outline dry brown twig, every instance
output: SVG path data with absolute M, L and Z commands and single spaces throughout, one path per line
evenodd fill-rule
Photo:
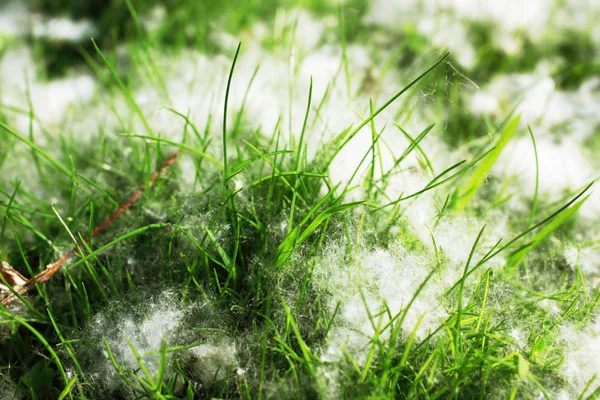
M 7 305 L 18 298 L 13 292 L 21 295 L 25 293 L 35 286 L 36 283 L 40 283 L 48 281 L 71 257 L 76 251 L 79 245 L 76 245 L 58 260 L 52 263 L 47 265 L 45 270 L 39 273 L 31 279 L 27 279 L 6 262 L 2 260 L 0 271 L 5 281 L 11 286 L 12 292 L 5 284 L 0 283 L 0 304 Z M 151 176 L 147 184 L 143 185 L 124 202 L 119 207 L 113 214 L 94 229 L 90 238 L 86 239 L 86 244 L 92 238 L 97 236 L 109 227 L 127 210 L 136 202 L 140 199 L 146 189 L 151 187 L 159 177 L 165 173 L 174 164 L 180 153 L 177 151 L 167 158 L 160 169 L 154 172 Z

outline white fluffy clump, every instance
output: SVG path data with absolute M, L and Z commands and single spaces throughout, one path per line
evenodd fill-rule
M 32 52 L 29 48 L 22 46 L 16 46 L 7 51 L 0 60 L 0 102 L 5 105 L 16 107 L 22 110 L 29 111 L 27 92 L 28 90 L 34 113 L 38 122 L 34 126 L 34 132 L 39 133 L 41 129 L 40 124 L 46 129 L 56 128 L 68 115 L 69 111 L 76 108 L 79 110 L 91 101 L 96 91 L 96 81 L 88 74 L 74 74 L 67 77 L 47 82 L 38 79 L 37 67 L 34 61 Z M 30 120 L 28 114 L 14 114 L 14 127 L 22 134 L 28 132 Z
M 372 3 L 367 19 L 367 21 L 387 26 L 393 29 L 402 29 L 407 25 L 413 25 L 419 33 L 429 38 L 434 45 L 451 48 L 462 65 L 470 68 L 473 64 L 475 51 L 469 41 L 467 22 L 487 22 L 494 32 L 494 39 L 497 45 L 511 54 L 516 54 L 521 48 L 519 35 L 525 33 L 531 41 L 536 42 L 542 38 L 551 16 L 554 0 L 539 0 L 523 2 L 518 0 L 512 0 L 499 2 L 488 0 L 476 2 L 468 0 L 453 1 L 443 0 L 420 0 L 402 1 L 378 0 Z
M 587 201 L 583 204 L 578 213 L 588 221 L 590 221 L 593 227 L 589 234 L 596 240 L 600 239 L 600 228 L 594 223 L 600 216 L 600 191 L 596 183 L 593 188 Z M 600 167 L 596 166 L 595 173 L 595 180 L 600 176 Z
M 323 98 L 325 91 L 329 90 L 328 98 L 321 110 L 319 119 L 309 126 L 308 134 L 310 139 L 305 142 L 309 144 L 309 154 L 314 154 L 318 147 L 320 135 L 327 139 L 347 128 L 352 121 L 356 121 L 357 117 L 350 105 L 341 73 L 341 52 L 339 48 L 325 45 L 305 55 L 299 50 L 292 50 L 294 55 L 290 61 L 289 50 L 270 52 L 257 45 L 245 44 L 246 48 L 241 55 L 236 68 L 230 99 L 230 108 L 235 111 L 241 107 L 248 85 L 257 65 L 259 69 L 248 93 L 245 108 L 247 114 L 252 116 L 244 127 L 248 129 L 261 127 L 266 135 L 271 135 L 277 121 L 281 118 L 280 127 L 283 133 L 282 139 L 285 143 L 292 137 L 298 140 L 307 104 L 310 80 L 313 80 L 312 104 L 309 122 L 315 119 L 315 108 Z M 222 85 L 214 85 L 215 79 L 210 82 L 212 86 L 211 97 L 216 110 L 212 114 L 218 119 L 221 113 L 217 111 L 222 107 L 224 91 L 225 74 L 229 68 L 231 60 L 223 56 L 219 66 Z M 352 64 L 349 69 L 362 73 L 368 67 L 368 56 L 363 48 L 351 46 L 348 50 Z M 314 25 L 314 21 L 308 23 L 307 17 L 298 19 L 309 26 L 298 25 L 296 37 L 306 39 L 302 33 Z M 356 88 L 362 76 L 355 76 L 352 82 Z M 368 100 L 361 103 L 362 112 L 367 110 Z M 309 43 L 297 44 L 302 47 L 314 46 L 309 37 Z
M 600 351 L 600 320 L 596 319 L 581 330 L 571 326 L 565 326 L 561 330 L 559 339 L 564 348 L 564 362 L 562 365 L 562 371 L 568 383 L 568 389 L 572 396 L 578 396 L 583 391 L 587 384 L 595 375 L 600 376 L 600 357 L 597 356 Z M 600 384 L 597 378 L 591 385 L 587 392 L 588 394 L 594 391 Z
M 344 263 L 344 249 L 333 247 L 327 251 L 325 257 L 315 268 L 313 275 L 315 283 L 321 290 L 330 294 L 329 312 L 333 312 L 339 303 L 340 307 L 321 359 L 328 362 L 340 361 L 344 357 L 342 349 L 346 349 L 359 364 L 365 363 L 370 347 L 370 341 L 375 335 L 375 328 L 383 328 L 389 321 L 389 316 L 384 310 L 384 302 L 388 306 L 393 316 L 406 307 L 418 288 L 435 265 L 435 261 L 426 255 L 419 255 L 406 249 L 398 242 L 394 242 L 389 249 L 364 250 L 355 255 L 351 263 Z M 424 317 L 417 330 L 417 336 L 422 339 L 432 328 L 436 328 L 447 315 L 440 297 L 448 287 L 442 273 L 433 277 L 409 309 L 402 328 L 403 334 L 408 334 L 415 328 L 419 318 Z M 390 328 L 380 334 L 381 341 L 389 338 Z M 370 312 L 373 322 L 369 317 Z
M 26 134 L 29 129 L 30 120 L 28 114 L 30 107 L 28 97 L 31 101 L 36 120 L 33 133 L 38 135 L 44 129 L 53 132 L 68 115 L 70 110 L 76 108 L 80 114 L 84 107 L 90 103 L 96 92 L 96 81 L 87 73 L 72 73 L 65 77 L 48 82 L 41 78 L 38 73 L 39 66 L 34 59 L 34 51 L 23 43 L 23 36 L 31 34 L 36 37 L 54 41 L 80 42 L 91 37 L 95 29 L 92 23 L 86 20 L 76 21 L 60 17 L 50 18 L 34 13 L 21 2 L 12 2 L 0 7 L 0 51 L 0 70 L 0 104 L 23 111 L 12 113 L 7 112 L 9 124 L 22 134 Z M 2 35 L 11 38 L 6 47 L 2 48 Z M 42 146 L 43 142 L 37 141 Z
M 23 99 L 27 86 L 27 81 L 35 80 L 37 68 L 33 59 L 33 55 L 31 51 L 28 47 L 15 45 L 7 50 L 0 58 L 0 95 L 2 95 L 2 103 L 9 103 L 17 96 Z
M 210 307 L 207 303 L 199 304 L 190 303 L 182 305 L 178 295 L 168 289 L 145 303 L 123 309 L 124 315 L 118 315 L 113 309 L 98 314 L 91 320 L 87 335 L 99 343 L 100 359 L 95 359 L 89 375 L 98 387 L 114 389 L 121 387 L 122 381 L 112 364 L 102 339 L 106 339 L 116 362 L 130 372 L 137 371 L 138 376 L 144 378 L 140 365 L 129 343 L 135 348 L 147 369 L 154 378 L 158 372 L 160 363 L 160 353 L 163 343 L 170 347 L 180 345 L 192 345 L 185 350 L 167 353 L 167 364 L 166 373 L 168 377 L 173 357 L 177 357 L 184 362 L 185 367 L 204 384 L 211 384 L 215 378 L 222 379 L 232 371 L 243 374 L 243 370 L 237 367 L 237 349 L 234 341 L 226 336 L 204 340 L 199 344 L 192 328 L 195 320 L 206 316 Z
M 234 342 L 231 338 L 224 336 L 218 342 L 211 344 L 202 344 L 192 348 L 188 352 L 188 356 L 191 360 L 189 364 L 191 371 L 202 383 L 207 385 L 211 383 L 214 379 L 219 380 L 225 379 L 232 371 L 241 376 L 244 374 L 245 370 L 236 366 L 237 362 L 237 349 Z
M 129 340 L 140 355 L 148 370 L 154 373 L 158 370 L 160 356 L 158 354 L 150 355 L 144 353 L 160 350 L 163 341 L 171 345 L 176 342 L 182 320 L 185 315 L 185 310 L 181 308 L 174 293 L 166 290 L 154 301 L 148 302 L 141 321 L 136 320 L 134 314 L 127 313 L 116 320 L 112 314 L 100 313 L 94 317 L 90 324 L 90 336 L 99 338 L 106 337 L 109 347 L 117 362 L 132 371 L 138 370 L 140 366 L 127 340 Z M 117 373 L 113 368 L 107 350 L 103 349 L 104 358 L 96 363 L 100 371 L 94 375 L 99 379 L 104 379 L 115 386 L 119 384 L 120 379 Z
M 595 78 L 584 82 L 578 89 L 570 91 L 560 91 L 552 78 L 547 64 L 540 64 L 535 72 L 527 74 L 500 75 L 493 78 L 491 82 L 482 90 L 475 92 L 471 100 L 471 111 L 476 112 L 487 112 L 500 116 L 505 115 L 517 104 L 516 112 L 522 114 L 522 122 L 532 125 L 535 135 L 552 130 L 559 130 L 562 134 L 567 133 L 578 140 L 583 140 L 596 133 L 595 128 L 600 122 L 600 115 L 596 112 L 600 105 L 600 79 Z
M 569 266 L 574 269 L 579 268 L 584 275 L 595 275 L 597 281 L 597 278 L 600 274 L 600 253 L 596 246 L 581 247 L 577 246 L 569 246 L 564 252 L 563 254 Z M 593 282 L 595 287 L 597 282 Z
M 56 131 L 64 127 L 67 120 L 78 119 L 87 114 L 84 108 L 91 103 L 96 93 L 97 83 L 89 74 L 79 73 L 47 82 L 39 78 L 31 49 L 16 43 L 0 56 L 0 103 L 10 126 L 18 133 L 27 137 L 31 126 L 35 143 L 40 146 L 47 145 L 47 138 L 56 135 Z M 27 189 L 41 198 L 48 197 L 48 188 L 40 183 L 37 171 L 32 167 L 29 147 L 22 143 L 17 143 L 8 155 L 5 165 L 12 165 L 12 168 L 5 168 L 3 174 L 7 180 L 18 179 Z M 77 138 L 89 137 L 90 124 L 75 132 Z M 30 106 L 35 116 L 34 122 L 29 118 Z M 11 112 L 14 108 L 20 112 Z M 98 124 L 97 119 L 94 124 Z
M 95 32 L 95 28 L 91 21 L 87 20 L 74 21 L 68 18 L 60 17 L 55 18 L 51 18 L 46 21 L 41 21 L 35 24 L 33 30 L 34 36 L 55 41 L 80 42 L 93 36 Z
M 83 74 L 51 81 L 47 83 L 36 83 L 31 89 L 32 102 L 36 117 L 40 119 L 45 125 L 57 125 L 68 115 L 68 111 L 75 105 L 81 103 L 88 103 L 93 97 L 96 87 L 96 83 L 94 79 L 87 74 Z
M 153 33 L 159 30 L 164 22 L 167 15 L 167 10 L 163 4 L 157 4 L 147 13 L 141 18 L 141 22 L 146 32 Z
M 31 48 L 16 44 L 0 55 L 0 104 L 10 127 L 23 136 L 28 137 L 31 125 L 35 143 L 42 147 L 47 144 L 48 138 L 55 136 L 57 130 L 63 127 L 65 120 L 87 114 L 81 110 L 95 97 L 97 82 L 87 74 L 74 74 L 49 82 L 39 79 Z M 7 156 L 2 173 L 6 181 L 17 180 L 23 182 L 23 187 L 40 198 L 48 198 L 54 195 L 48 187 L 40 182 L 38 173 L 31 163 L 31 149 L 23 143 L 16 143 Z M 76 133 L 78 139 L 90 130 L 89 124 Z M 33 122 L 29 116 L 30 102 L 35 118 Z M 51 149 L 50 154 L 54 155 Z
M 443 296 L 460 280 L 470 252 L 482 224 L 476 220 L 451 215 L 441 218 L 436 225 L 433 196 L 429 196 L 432 211 L 429 215 L 411 216 L 410 211 L 419 207 L 411 207 L 406 210 L 405 215 L 420 244 L 406 236 L 393 239 L 387 248 L 370 248 L 361 243 L 353 246 L 351 258 L 346 254 L 347 248 L 345 244 L 330 244 L 313 271 L 313 281 L 318 291 L 328 295 L 327 309 L 330 315 L 340 306 L 325 346 L 320 349 L 320 358 L 326 362 L 334 363 L 345 359 L 344 350 L 348 352 L 360 366 L 366 361 L 378 329 L 382 329 L 390 320 L 390 315 L 385 309 L 386 304 L 393 318 L 406 307 L 428 275 L 436 268 L 437 262 L 431 236 L 435 237 L 437 251 L 440 257 L 441 265 L 426 284 L 407 312 L 401 330 L 404 338 L 414 331 L 418 339 L 422 339 L 429 333 L 440 326 L 449 315 Z M 471 265 L 472 267 L 499 237 L 506 236 L 506 216 L 494 216 L 488 221 L 490 226 L 476 249 Z M 336 370 L 324 367 L 322 373 L 325 380 L 332 384 L 336 383 Z M 377 335 L 378 340 L 385 341 L 389 339 L 390 327 Z M 503 264 L 499 258 L 487 265 L 493 267 Z M 469 280 L 465 287 L 465 296 L 471 289 Z
M 498 213 L 490 213 L 484 221 L 469 217 L 453 214 L 438 218 L 441 207 L 434 194 L 426 193 L 417 198 L 409 207 L 405 209 L 404 214 L 411 229 L 426 248 L 433 252 L 434 246 L 432 239 L 432 234 L 437 247 L 454 266 L 460 266 L 466 263 L 477 236 L 485 222 L 486 226 L 484 234 L 475 254 L 480 254 L 481 250 L 490 247 L 501 238 L 505 239 L 509 237 L 508 224 L 508 216 Z
M 588 160 L 579 143 L 570 136 L 559 139 L 547 135 L 536 138 L 536 143 L 538 156 L 539 172 L 538 176 L 540 193 L 556 198 L 563 194 L 565 190 L 581 188 L 595 178 L 597 172 Z M 509 177 L 514 176 L 524 189 L 523 195 L 533 198 L 536 178 L 535 155 L 532 142 L 528 135 L 511 141 L 503 152 L 498 162 L 493 167 L 493 173 L 503 177 Z
M 499 103 L 498 99 L 493 95 L 482 90 L 478 90 L 471 96 L 470 103 L 470 111 L 475 114 L 491 114 L 496 113 L 500 110 Z
M 235 111 L 239 110 L 243 103 L 247 115 L 253 116 L 244 122 L 243 130 L 262 128 L 265 134 L 270 135 L 280 117 L 284 140 L 290 139 L 290 129 L 298 136 L 306 108 L 310 77 L 313 76 L 313 105 L 321 99 L 331 78 L 338 73 L 341 63 L 341 54 L 338 49 L 325 47 L 312 51 L 317 44 L 317 40 L 329 25 L 321 21 L 314 20 L 305 13 L 297 11 L 289 14 L 283 25 L 287 27 L 295 26 L 296 31 L 292 48 L 266 50 L 261 45 L 267 33 L 259 29 L 249 29 L 254 34 L 245 41 L 237 64 L 229 98 L 229 128 L 237 118 Z M 228 35 L 221 32 L 217 38 L 227 50 L 228 55 L 208 56 L 192 51 L 186 51 L 166 57 L 156 56 L 165 77 L 165 84 L 170 96 L 166 99 L 151 85 L 143 85 L 134 92 L 134 99 L 147 114 L 154 113 L 150 121 L 154 129 L 170 137 L 180 137 L 184 122 L 178 117 L 166 112 L 157 112 L 161 107 L 168 106 L 184 113 L 190 110 L 190 119 L 203 128 L 202 123 L 212 116 L 214 129 L 221 127 L 226 83 L 236 42 Z M 248 87 L 257 66 L 258 70 L 249 91 Z M 142 126 L 136 125 L 136 130 L 141 130 Z M 360 59 L 368 58 L 363 55 Z
M 539 65 L 534 73 L 526 74 L 500 75 L 494 78 L 487 87 L 474 93 L 471 99 L 471 111 L 476 112 L 485 112 L 501 117 L 511 110 L 516 102 L 517 106 L 515 112 L 521 115 L 520 136 L 512 139 L 502 153 L 492 172 L 502 179 L 515 179 L 528 199 L 533 196 L 536 181 L 535 156 L 532 142 L 527 132 L 527 125 L 530 125 L 535 136 L 539 163 L 539 192 L 553 201 L 561 198 L 566 192 L 579 190 L 600 175 L 600 169 L 598 163 L 590 158 L 591 154 L 585 150 L 585 142 L 595 135 L 597 127 L 600 123 L 600 114 L 596 111 L 600 106 L 600 80 L 596 78 L 584 82 L 578 89 L 570 91 L 559 91 L 552 79 L 547 65 Z M 589 219 L 600 215 L 596 193 L 580 209 L 580 214 Z
M 77 21 L 64 17 L 47 17 L 34 12 L 26 6 L 25 2 L 9 2 L 0 8 L 0 35 L 4 34 L 11 37 L 21 37 L 31 33 L 34 37 L 46 39 L 53 41 L 78 43 L 90 38 L 95 32 L 95 27 L 92 22 L 86 19 Z
M 567 0 L 561 2 L 561 6 L 554 9 L 553 27 L 562 27 L 579 31 L 583 30 L 590 34 L 595 42 L 600 42 L 600 26 L 596 23 L 600 18 L 600 3 L 595 0 Z
M 410 0 L 406 1 L 376 0 L 371 5 L 366 20 L 396 30 L 401 30 L 411 25 L 419 33 L 427 38 L 436 46 L 449 48 L 459 63 L 468 68 L 473 67 L 475 59 L 475 51 L 469 37 L 468 24 L 473 22 L 484 23 L 492 30 L 494 45 L 514 56 L 523 51 L 524 38 L 535 44 L 541 44 L 558 29 L 584 30 L 592 35 L 596 42 L 600 41 L 600 27 L 596 22 L 600 17 L 600 3 L 594 0 L 534 0 L 530 1 L 512 0 L 497 1 L 489 0 L 478 1 L 466 0 Z
M 30 28 L 31 24 L 29 11 L 23 2 L 11 2 L 0 7 L 0 40 L 2 35 L 13 37 L 17 37 L 26 34 Z
M 458 62 L 462 65 L 468 68 L 472 67 L 475 62 L 475 50 L 469 42 L 469 35 L 464 23 L 452 16 L 446 15 L 435 16 L 423 17 L 417 24 L 417 31 L 427 37 L 428 37 L 432 44 L 439 47 L 451 49 Z

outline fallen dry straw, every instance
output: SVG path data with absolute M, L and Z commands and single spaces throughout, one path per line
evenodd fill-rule
M 38 283 L 46 282 L 69 260 L 77 250 L 78 246 L 76 245 L 59 259 L 52 263 L 47 265 L 45 270 L 39 273 L 31 279 L 27 279 L 6 262 L 1 263 L 0 271 L 4 285 L 0 283 L 0 304 L 7 305 L 32 288 Z M 94 229 L 90 238 L 85 241 L 87 242 L 107 229 L 127 210 L 136 202 L 140 199 L 146 189 L 153 185 L 159 176 L 163 175 L 176 160 L 179 156 L 179 152 L 175 152 L 165 160 L 160 169 L 154 172 L 147 183 L 143 185 L 124 202 L 119 207 L 113 214 Z

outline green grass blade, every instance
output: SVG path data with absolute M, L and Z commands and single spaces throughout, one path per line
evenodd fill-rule
M 449 53 L 446 53 L 428 69 L 407 85 L 393 96 L 374 112 L 360 123 L 357 127 L 348 134 L 345 132 L 341 135 L 346 136 L 340 146 L 338 146 L 329 160 L 327 166 L 328 167 L 344 146 L 365 126 L 378 115 L 388 107 L 396 100 L 427 75 L 446 59 Z
M 300 141 L 298 145 L 296 156 L 295 165 L 295 171 L 300 171 L 300 166 L 303 152 L 304 140 L 306 129 L 308 119 L 312 100 L 312 96 L 313 82 L 311 76 L 310 82 L 307 106 L 300 137 Z M 294 187 L 290 209 L 290 213 L 288 225 L 288 235 L 293 227 L 294 217 L 298 187 L 301 179 L 298 175 L 295 180 Z
M 117 73 L 97 45 L 92 37 L 92 43 L 94 48 L 98 54 L 101 58 L 120 88 L 127 99 L 130 105 L 134 110 L 140 119 L 144 126 L 149 136 L 154 137 L 154 133 L 142 111 L 139 106 L 134 99 L 132 95 L 125 85 L 119 77 Z
M 232 80 L 235 67 L 239 54 L 241 46 L 241 41 L 237 47 L 229 73 L 225 95 L 224 107 L 223 112 L 223 124 L 222 139 L 223 161 L 223 178 L 225 182 L 228 175 L 228 167 L 227 144 L 227 120 L 228 104 L 231 85 Z
M 222 167 L 223 163 L 210 155 L 204 152 L 186 144 L 177 142 L 162 138 L 142 135 L 130 134 L 123 134 L 120 136 L 138 138 L 143 139 L 147 141 L 152 141 L 160 143 L 164 143 L 173 146 L 175 146 L 188 151 L 209 161 L 215 165 Z
M 67 384 L 61 393 L 58 398 L 58 400 L 62 400 L 66 398 L 67 396 L 71 397 L 71 390 L 78 378 L 79 377 L 75 374 Z
M 39 154 L 49 162 L 55 167 L 66 175 L 73 180 L 76 180 L 76 178 L 71 170 L 60 163 L 46 152 L 34 143 L 28 139 L 18 133 L 12 129 L 7 125 L 0 121 L 0 127 L 13 136 L 28 146 L 33 150 Z
M 529 226 L 531 226 L 535 217 L 537 206 L 538 201 L 539 185 L 539 163 L 537 147 L 535 138 L 530 126 L 528 124 L 528 131 L 532 142 L 535 158 L 535 186 L 531 212 L 530 217 Z
M 576 213 L 583 204 L 589 197 L 588 195 L 566 210 L 545 226 L 535 235 L 531 238 L 530 242 L 518 249 L 510 255 L 507 261 L 507 268 L 512 269 L 516 268 L 526 257 L 530 252 L 540 244 L 551 234 L 566 222 L 570 217 Z
M 24 319 L 13 314 L 9 314 L 7 317 L 16 321 L 23 326 L 28 330 L 41 342 L 43 346 L 50 354 L 52 359 L 58 368 L 61 377 L 66 386 L 69 382 L 69 381 L 61 361 L 57 354 L 41 332 L 36 329 L 31 325 Z
M 356 207 L 364 203 L 362 201 L 332 206 L 327 208 L 316 216 L 312 222 L 301 233 L 300 230 L 317 211 L 326 200 L 331 197 L 333 192 L 329 192 L 329 194 L 319 201 L 308 214 L 303 221 L 296 226 L 285 238 L 276 249 L 271 260 L 271 265 L 278 267 L 282 267 L 292 254 L 295 247 L 305 241 L 311 233 L 313 233 L 325 220 L 333 215 Z
M 476 192 L 480 189 L 493 166 L 508 143 L 513 136 L 518 126 L 520 119 L 520 115 L 511 120 L 502 132 L 494 149 L 478 166 L 474 171 L 472 177 L 465 187 L 461 191 L 461 193 L 455 204 L 456 209 L 461 210 L 465 208 L 471 201 Z
M 145 376 L 148 382 L 150 387 L 156 387 L 155 384 L 154 380 L 150 372 L 146 366 L 139 353 L 134 345 L 131 341 L 132 340 L 127 339 L 127 342 L 131 350 L 133 355 Z

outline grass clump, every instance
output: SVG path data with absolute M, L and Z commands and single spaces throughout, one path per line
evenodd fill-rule
M 430 47 L 425 33 L 416 31 L 393 52 L 361 46 L 366 26 L 385 33 L 362 3 L 346 7 L 305 5 L 314 15 L 272 7 L 264 18 L 261 4 L 249 4 L 224 25 L 215 53 L 180 48 L 178 40 L 171 48 L 140 25 L 153 4 L 124 4 L 136 35 L 117 37 L 130 55 L 125 61 L 97 36 L 86 59 L 95 76 L 92 94 L 66 101 L 65 114 L 50 119 L 25 87 L 25 96 L 17 97 L 18 84 L 2 92 L 0 183 L 2 281 L 0 387 L 9 396 L 24 398 L 520 398 L 594 395 L 596 363 L 588 356 L 597 345 L 596 234 L 589 225 L 592 181 L 582 172 L 579 184 L 546 185 L 545 150 L 551 147 L 545 131 L 539 135 L 523 110 L 472 115 L 466 108 L 473 90 L 480 90 L 454 57 Z M 178 6 L 164 37 L 181 34 L 175 27 L 203 13 L 200 31 L 214 22 L 210 18 L 232 4 Z M 506 159 L 525 142 L 535 186 L 527 188 Z M 231 47 L 229 40 L 252 24 L 250 43 Z M 31 87 L 42 94 L 52 88 L 43 76 L 35 75 Z M 278 36 L 252 25 L 259 14 Z M 19 284 L 20 278 L 48 277 Z

